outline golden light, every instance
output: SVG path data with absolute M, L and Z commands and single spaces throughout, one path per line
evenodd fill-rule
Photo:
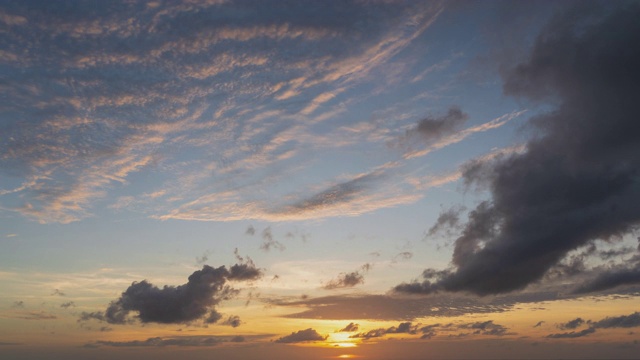
M 357 340 L 349 337 L 349 333 L 331 333 L 326 341 L 330 345 L 334 347 L 347 348 L 357 347 Z

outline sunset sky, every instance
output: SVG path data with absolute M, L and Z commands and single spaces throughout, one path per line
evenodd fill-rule
M 0 359 L 330 359 L 637 358 L 640 351 L 640 12 L 640 2 L 414 1 L 229 1 L 223 0 L 85 1 L 0 1 Z

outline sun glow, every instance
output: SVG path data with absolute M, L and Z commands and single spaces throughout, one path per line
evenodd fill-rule
M 326 341 L 330 345 L 334 347 L 347 348 L 357 347 L 357 340 L 349 337 L 349 333 L 334 333 L 330 334 Z

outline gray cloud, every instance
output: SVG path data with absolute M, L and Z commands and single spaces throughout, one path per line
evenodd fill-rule
M 347 326 L 337 331 L 340 332 L 354 332 L 358 330 L 359 326 L 358 324 L 351 322 Z
M 277 249 L 281 251 L 285 250 L 285 246 L 283 244 L 276 240 L 274 238 L 270 227 L 266 227 L 262 232 L 263 243 L 261 244 L 260 249 L 267 252 L 271 250 L 273 248 Z
M 340 273 L 337 278 L 331 280 L 323 286 L 324 289 L 329 290 L 337 289 L 342 288 L 348 288 L 356 286 L 364 283 L 364 277 L 363 273 L 366 273 L 372 266 L 368 263 L 363 265 L 359 270 L 347 273 Z
M 575 329 L 585 324 L 585 320 L 579 317 L 575 319 L 564 323 L 562 323 L 557 325 L 559 329 L 565 330 L 568 329 Z
M 603 271 L 598 273 L 594 278 L 589 280 L 575 288 L 573 292 L 577 294 L 582 294 L 606 290 L 625 285 L 640 284 L 640 266 L 633 268 L 624 268 L 611 271 Z
M 594 333 L 597 331 L 593 328 L 589 328 L 576 332 L 575 331 L 563 333 L 556 333 L 547 335 L 546 338 L 564 339 L 565 338 L 574 338 L 583 337 Z
M 17 308 L 24 308 L 24 301 L 14 301 L 14 304 L 13 302 L 12 307 Z
M 235 315 L 231 315 L 233 316 L 229 316 L 225 321 L 220 324 L 225 325 L 227 325 L 235 328 L 240 326 L 242 323 L 242 322 L 239 316 Z
M 502 336 L 508 334 L 507 331 L 509 329 L 502 325 L 496 324 L 491 320 L 464 324 L 458 326 L 459 329 L 467 329 L 472 330 L 472 333 L 478 335 Z
M 433 236 L 440 232 L 444 232 L 448 235 L 451 229 L 455 229 L 459 225 L 460 221 L 460 214 L 467 208 L 460 206 L 454 206 L 440 213 L 436 221 L 427 231 L 426 236 L 429 237 Z
M 616 317 L 608 317 L 599 321 L 591 323 L 590 326 L 597 328 L 621 328 L 640 327 L 640 315 L 639 311 L 629 315 L 625 315 Z
M 588 328 L 578 332 L 573 331 L 565 333 L 552 334 L 545 336 L 548 338 L 573 338 L 586 336 L 596 332 L 596 329 L 623 328 L 627 328 L 640 327 L 640 312 L 636 312 L 632 314 L 613 317 L 607 317 L 601 320 L 593 322 L 594 321 L 585 321 L 580 318 L 575 319 L 564 324 L 558 325 L 562 329 L 574 329 L 584 324 L 589 324 Z
M 246 235 L 250 235 L 251 236 L 255 235 L 256 230 L 255 229 L 252 225 L 249 225 L 246 230 L 245 233 Z
M 496 324 L 491 320 L 480 322 L 463 323 L 433 324 L 421 327 L 419 324 L 414 324 L 411 322 L 405 322 L 401 323 L 396 327 L 384 328 L 380 328 L 357 334 L 350 336 L 353 338 L 362 338 L 366 339 L 382 337 L 388 334 L 406 334 L 413 335 L 421 333 L 421 339 L 430 339 L 442 332 L 448 332 L 451 336 L 451 332 L 460 332 L 454 336 L 482 335 L 483 336 L 499 336 L 512 335 L 515 333 L 508 333 L 508 328 L 500 324 Z
M 70 302 L 66 302 L 60 305 L 61 308 L 65 308 L 66 309 L 70 307 L 74 307 L 76 306 L 74 302 L 72 301 L 68 301 Z
M 262 272 L 251 263 L 248 264 L 235 264 L 228 269 L 224 266 L 216 268 L 206 265 L 189 276 L 187 283 L 179 286 L 166 286 L 159 288 L 144 280 L 140 282 L 135 282 L 126 290 L 122 294 L 119 299 L 112 301 L 104 313 L 95 312 L 91 313 L 82 312 L 79 321 L 84 321 L 92 319 L 101 320 L 116 324 L 126 324 L 130 312 L 137 312 L 136 318 L 143 323 L 155 322 L 160 323 L 187 323 L 197 320 L 203 320 L 207 323 L 214 323 L 222 317 L 214 308 L 220 301 L 228 299 L 236 295 L 238 291 L 226 285 L 227 281 L 244 281 L 257 279 L 262 276 Z
M 292 299 L 273 299 L 263 298 L 262 300 L 271 305 L 296 308 L 305 307 L 306 310 L 288 315 L 289 318 L 306 319 L 351 320 L 355 318 L 383 320 L 404 320 L 408 321 L 425 317 L 452 317 L 473 314 L 497 313 L 512 310 L 516 304 L 556 300 L 560 298 L 557 292 L 540 292 L 523 294 L 500 296 L 482 300 L 474 297 L 442 294 L 436 294 L 428 298 L 408 297 L 400 297 L 385 295 L 355 295 L 331 296 L 291 300 Z
M 415 127 L 407 131 L 407 135 L 417 134 L 418 135 L 427 141 L 433 141 L 450 134 L 457 130 L 465 123 L 468 118 L 467 114 L 462 112 L 460 108 L 456 106 L 452 106 L 445 115 L 437 117 L 427 117 L 418 121 Z
M 58 289 L 55 289 L 51 295 L 54 296 L 66 296 L 66 294 Z
M 349 337 L 352 338 L 360 338 L 367 339 L 385 336 L 385 335 L 390 334 L 410 334 L 412 335 L 417 334 L 419 325 L 408 322 L 402 322 L 398 326 L 394 326 L 387 328 L 380 328 L 371 330 L 367 332 L 355 334 Z
M 40 312 L 27 312 L 21 313 L 16 315 L 15 318 L 26 320 L 52 320 L 57 319 L 57 316 L 42 311 Z
M 81 313 L 77 321 L 79 322 L 90 321 L 88 320 L 106 321 L 105 314 L 102 312 L 81 312 Z
M 530 123 L 537 135 L 526 145 L 526 152 L 504 157 L 467 169 L 463 175 L 467 183 L 485 187 L 491 191 L 491 199 L 482 203 L 470 212 L 461 236 L 456 240 L 451 271 L 441 277 L 397 286 L 396 291 L 415 293 L 432 293 L 438 291 L 465 291 L 480 295 L 502 293 L 521 289 L 538 280 L 570 251 L 585 245 L 594 240 L 622 236 L 636 227 L 640 221 L 639 173 L 640 165 L 640 146 L 635 135 L 639 130 L 636 118 L 640 79 L 640 72 L 636 66 L 640 61 L 640 53 L 635 45 L 640 42 L 640 6 L 636 3 L 616 3 L 605 8 L 584 6 L 566 11 L 556 17 L 537 38 L 528 60 L 505 71 L 504 90 L 506 94 L 531 100 L 558 104 L 553 111 L 531 118 Z M 638 275 L 634 271 L 610 286 L 635 283 Z M 598 289 L 608 288 L 602 282 Z
M 309 328 L 304 330 L 300 330 L 296 332 L 292 332 L 290 335 L 284 336 L 274 341 L 277 343 L 297 343 L 302 342 L 321 341 L 325 340 L 328 336 L 324 336 L 320 335 L 317 331 L 311 328 Z
M 225 342 L 240 342 L 244 341 L 244 337 L 240 336 L 229 337 L 225 336 L 183 336 L 179 337 L 155 337 L 144 340 L 120 341 L 105 341 L 101 340 L 86 344 L 92 347 L 106 346 L 115 347 L 163 347 L 167 346 L 190 347 L 204 347 L 215 346 Z
M 368 189 L 377 181 L 383 177 L 383 172 L 379 171 L 375 171 L 367 174 L 357 176 L 352 179 L 332 185 L 325 189 L 311 196 L 299 200 L 276 211 L 277 213 L 286 214 L 296 214 L 316 211 L 350 202 L 365 194 Z
M 410 260 L 413 256 L 413 253 L 408 251 L 404 251 L 397 254 L 393 257 L 392 262 L 395 263 L 401 260 L 404 261 Z

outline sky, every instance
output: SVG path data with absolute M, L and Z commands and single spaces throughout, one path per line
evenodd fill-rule
M 0 357 L 8 359 L 348 359 L 573 359 L 637 358 L 640 348 L 640 122 L 636 111 L 640 98 L 640 2 L 420 1 L 42 1 L 22 0 L 0 2 Z

